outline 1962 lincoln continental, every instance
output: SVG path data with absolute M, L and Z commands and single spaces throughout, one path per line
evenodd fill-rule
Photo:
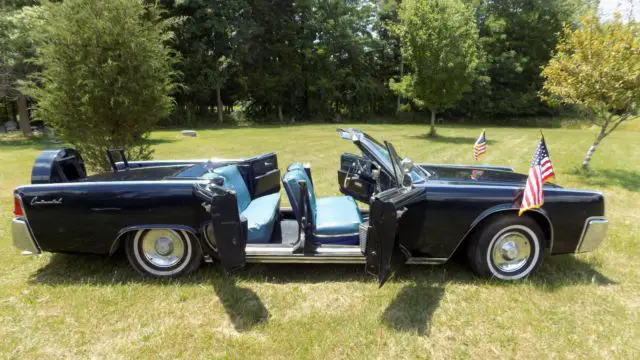
M 122 151 L 109 151 L 107 155 L 113 168 L 111 172 L 87 176 L 81 155 L 72 149 L 47 150 L 36 159 L 32 172 L 31 184 L 15 188 L 15 217 L 12 225 L 14 244 L 25 253 L 37 254 L 43 252 L 111 254 L 123 248 L 133 268 L 142 273 L 162 277 L 183 275 L 194 271 L 205 261 L 217 261 L 227 270 L 237 269 L 249 262 L 276 263 L 362 263 L 383 285 L 397 264 L 443 264 L 457 252 L 466 254 L 470 267 L 479 275 L 506 280 L 516 280 L 529 275 L 539 266 L 545 253 L 560 254 L 587 252 L 599 246 L 607 230 L 602 193 L 590 191 L 565 189 L 553 184 L 544 184 L 545 205 L 518 216 L 518 194 L 522 192 L 526 177 L 506 167 L 414 164 L 411 160 L 401 158 L 390 142 L 381 143 L 357 129 L 338 129 L 339 137 L 353 142 L 362 154 L 342 153 L 337 172 L 338 185 L 344 196 L 316 197 L 311 166 L 293 163 L 281 175 L 275 152 L 246 159 L 147 161 L 127 161 Z M 292 207 L 281 208 L 280 183 Z

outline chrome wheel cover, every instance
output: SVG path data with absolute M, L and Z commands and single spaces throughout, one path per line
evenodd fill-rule
M 153 229 L 144 233 L 140 240 L 140 245 L 142 254 L 146 260 L 152 265 L 159 268 L 171 268 L 180 262 L 185 256 L 185 243 L 181 236 L 176 231 L 168 229 Z
M 511 273 L 516 272 L 523 268 L 528 262 L 532 254 L 532 246 L 529 239 L 522 233 L 518 231 L 509 231 L 501 234 L 493 243 L 490 254 L 491 260 L 496 268 L 498 270 L 504 273 Z

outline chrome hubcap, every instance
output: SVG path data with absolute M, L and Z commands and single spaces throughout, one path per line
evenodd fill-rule
M 492 251 L 492 258 L 493 262 L 498 269 L 503 272 L 514 272 L 520 270 L 527 262 L 531 254 L 531 244 L 527 237 L 521 233 L 517 232 L 507 232 L 499 237 L 494 243 Z
M 150 230 L 143 235 L 145 236 L 141 239 L 142 245 L 142 250 L 145 257 L 150 263 L 157 267 L 166 268 L 174 266 L 184 257 L 185 251 L 184 242 L 178 233 L 172 230 L 159 229 L 157 230 Z

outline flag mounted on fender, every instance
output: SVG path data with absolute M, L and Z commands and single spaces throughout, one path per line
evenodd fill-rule
M 481 134 L 474 144 L 473 154 L 473 158 L 477 161 L 482 155 L 486 153 L 487 147 L 486 134 L 484 128 Z
M 547 146 L 543 135 L 542 134 L 539 143 L 529 170 L 528 176 L 524 190 L 520 207 L 519 214 L 520 216 L 527 210 L 541 207 L 544 202 L 543 184 L 553 179 L 555 175 Z

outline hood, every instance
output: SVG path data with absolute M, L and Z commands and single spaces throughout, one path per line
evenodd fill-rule
M 493 185 L 516 186 L 524 186 L 528 175 L 506 170 L 502 170 L 497 168 L 468 165 L 421 165 L 422 168 L 426 170 L 431 174 L 430 181 L 439 181 L 462 185 Z M 557 187 L 559 186 L 547 183 L 545 186 L 550 186 Z

